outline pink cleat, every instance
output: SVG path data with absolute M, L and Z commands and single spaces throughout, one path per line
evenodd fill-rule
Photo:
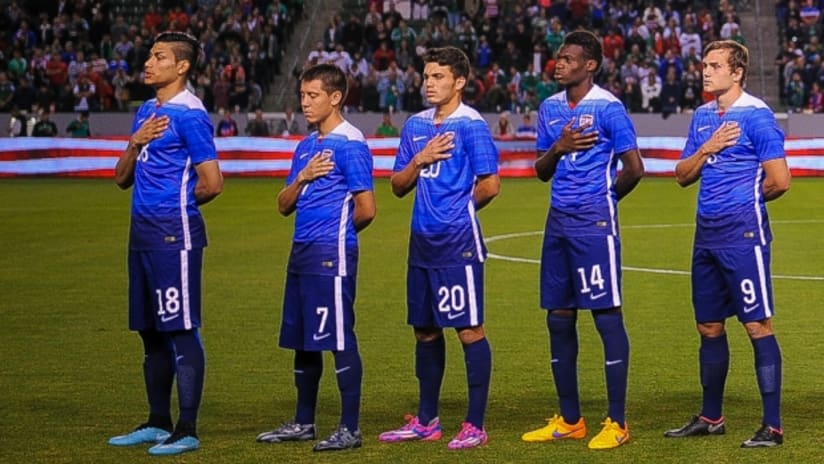
M 403 418 L 408 422 L 398 429 L 385 432 L 379 435 L 379 440 L 383 442 L 423 441 L 433 441 L 440 440 L 442 436 L 442 431 L 438 417 L 431 420 L 428 425 L 422 425 L 417 416 L 407 415 Z
M 461 430 L 448 444 L 448 449 L 462 449 L 478 447 L 486 444 L 488 440 L 488 436 L 486 431 L 478 428 L 468 422 L 463 422 Z

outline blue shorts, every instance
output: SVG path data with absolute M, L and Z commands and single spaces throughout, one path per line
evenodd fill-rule
M 587 236 L 565 237 L 550 235 L 545 235 L 543 244 L 540 275 L 540 293 L 541 307 L 548 310 L 561 309 L 588 309 L 595 310 L 616 308 L 621 306 L 621 255 L 620 240 L 614 236 Z
M 767 319 L 772 317 L 774 313 L 770 269 L 770 248 L 758 245 L 751 248 L 744 247 L 716 249 L 694 248 L 692 265 L 692 297 L 696 322 L 718 322 L 734 315 L 743 323 Z
M 354 330 L 355 319 L 354 314 L 354 304 L 356 289 L 356 279 L 353 275 L 337 276 L 287 273 L 279 345 L 284 348 L 307 351 L 334 351 L 357 350 L 357 341 Z
M 483 263 L 474 263 L 465 266 L 442 268 L 425 268 L 409 266 L 407 273 L 407 304 L 408 308 L 407 323 L 414 327 L 452 327 L 459 328 L 481 326 L 484 321 L 484 310 Z
M 154 329 L 163 332 L 194 329 L 201 326 L 201 276 L 203 248 L 188 250 L 158 251 L 129 251 L 128 261 L 129 275 L 129 328 L 136 331 Z

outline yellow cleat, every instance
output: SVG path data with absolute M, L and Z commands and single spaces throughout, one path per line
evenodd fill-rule
M 566 423 L 563 417 L 555 414 L 551 419 L 547 419 L 548 423 L 545 427 L 525 433 L 521 437 L 524 442 L 539 442 L 554 441 L 564 439 L 580 439 L 585 438 L 587 432 L 583 416 L 580 418 L 577 423 L 573 424 Z
M 615 448 L 629 442 L 630 436 L 627 423 L 622 429 L 618 423 L 614 422 L 608 417 L 603 423 L 604 427 L 589 443 L 588 446 L 591 449 L 608 449 Z

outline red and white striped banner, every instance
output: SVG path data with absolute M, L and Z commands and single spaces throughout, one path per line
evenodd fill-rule
M 0 177 L 43 176 L 88 177 L 112 177 L 115 164 L 126 145 L 126 139 L 25 138 L 0 138 Z M 222 171 L 226 176 L 287 176 L 291 162 L 291 156 L 300 139 L 241 137 L 215 138 Z M 671 176 L 685 142 L 684 137 L 640 137 L 638 141 L 644 160 L 647 175 Z M 790 139 L 785 144 L 788 163 L 794 176 L 824 176 L 824 138 Z M 501 177 L 529 177 L 534 176 L 535 140 L 502 140 L 496 142 L 500 151 L 499 169 Z M 399 138 L 369 138 L 367 142 L 374 157 L 374 172 L 377 177 L 388 177 L 391 173 Z

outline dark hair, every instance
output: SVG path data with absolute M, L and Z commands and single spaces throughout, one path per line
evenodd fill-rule
M 740 85 L 743 87 L 746 79 L 749 65 L 749 51 L 744 45 L 732 40 L 719 40 L 709 43 L 705 48 L 703 54 L 704 58 L 710 51 L 721 50 L 728 50 L 728 64 L 733 73 L 739 68 L 743 69 Z
M 190 65 L 187 74 L 191 74 L 196 67 L 199 59 L 203 53 L 200 42 L 192 35 L 184 32 L 170 31 L 165 31 L 156 36 L 154 42 L 157 43 L 163 42 L 172 44 L 172 48 L 175 56 L 176 61 L 180 61 L 184 60 L 189 61 Z
M 424 57 L 424 63 L 436 63 L 442 66 L 449 66 L 455 78 L 467 78 L 470 70 L 470 63 L 468 57 L 461 49 L 451 46 L 435 48 L 429 50 Z
M 341 106 L 347 95 L 347 80 L 345 74 L 336 65 L 328 64 L 318 64 L 307 69 L 300 75 L 300 82 L 306 82 L 316 80 L 320 81 L 325 92 L 330 95 L 337 90 L 342 93 L 341 102 Z
M 562 45 L 577 45 L 582 47 L 584 58 L 588 60 L 593 60 L 597 62 L 596 72 L 600 69 L 603 58 L 603 52 L 601 44 L 597 36 L 591 32 L 584 30 L 577 30 L 567 34 Z

